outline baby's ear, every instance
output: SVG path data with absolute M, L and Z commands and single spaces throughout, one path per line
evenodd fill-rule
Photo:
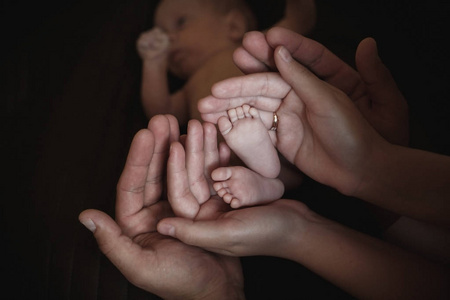
M 237 9 L 233 9 L 233 10 L 229 12 L 226 16 L 226 20 L 229 38 L 233 40 L 234 42 L 238 42 L 240 43 L 244 35 L 247 31 L 249 31 L 248 21 L 246 19 L 245 15 L 242 13 Z

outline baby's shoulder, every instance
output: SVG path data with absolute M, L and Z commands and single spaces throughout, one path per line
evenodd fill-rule
M 183 88 L 186 98 L 191 108 L 191 114 L 197 111 L 197 101 L 211 94 L 211 87 L 216 83 L 225 79 L 242 75 L 243 74 L 235 65 L 232 58 L 233 51 L 222 51 L 213 56 L 200 68 L 192 75 L 186 83 Z
M 242 72 L 238 69 L 234 63 L 233 59 L 233 55 L 234 49 L 226 49 L 216 53 L 216 54 L 210 57 L 191 77 L 189 81 L 196 85 L 197 84 L 203 85 L 208 83 L 211 85 L 217 82 L 227 78 L 238 76 L 242 75 Z

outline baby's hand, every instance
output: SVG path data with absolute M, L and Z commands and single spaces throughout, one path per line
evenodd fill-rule
M 159 28 L 155 27 L 155 28 L 142 33 L 139 37 L 136 44 L 138 53 L 143 60 L 158 60 L 166 58 L 167 56 L 170 43 L 168 35 Z

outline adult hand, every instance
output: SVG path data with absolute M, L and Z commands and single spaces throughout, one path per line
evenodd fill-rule
M 220 105 L 234 105 L 254 101 L 254 105 L 260 108 L 265 104 L 264 110 L 270 110 L 270 103 L 280 103 L 277 112 L 279 118 L 276 145 L 279 151 L 292 163 L 309 176 L 318 181 L 336 188 L 345 194 L 351 195 L 367 175 L 368 170 L 367 163 L 373 163 L 377 152 L 384 150 L 387 143 L 376 133 L 346 94 L 339 89 L 319 79 L 305 67 L 295 61 L 284 47 L 280 46 L 275 51 L 275 62 L 282 77 L 276 73 L 258 73 L 230 79 L 217 83 L 213 90 L 213 96 L 203 99 L 205 104 Z M 273 111 L 260 113 L 267 129 L 271 128 Z
M 237 210 L 233 210 L 209 188 L 210 177 L 211 171 L 220 166 L 226 165 L 229 154 L 229 148 L 217 149 L 217 134 L 215 126 L 210 123 L 201 124 L 196 119 L 189 122 L 187 135 L 183 143 L 173 143 L 170 150 L 167 173 L 169 200 L 177 216 L 176 218 L 165 218 L 159 222 L 158 229 L 160 233 L 176 237 L 188 244 L 192 244 L 222 254 L 234 256 L 251 255 L 273 255 L 285 257 L 285 245 L 289 241 L 292 227 L 301 228 L 302 219 L 297 216 L 309 211 L 303 204 L 292 200 L 280 200 L 265 206 L 259 206 Z M 280 235 L 280 231 L 287 234 Z
M 96 210 L 86 210 L 80 214 L 79 219 L 89 229 L 93 232 L 101 250 L 131 283 L 160 297 L 169 299 L 236 298 L 242 297 L 242 274 L 239 262 L 233 258 L 213 254 L 199 248 L 187 245 L 175 239 L 161 235 L 156 230 L 156 224 L 162 218 L 173 215 L 168 202 L 160 200 L 163 187 L 162 181 L 170 142 L 178 139 L 178 124 L 172 116 L 156 116 L 149 122 L 149 129 L 140 130 L 132 142 L 126 164 L 117 187 L 116 219 L 117 223 L 104 213 Z
M 251 32 L 246 34 L 243 41 L 243 46 L 235 51 L 234 60 L 244 73 L 264 72 L 270 70 L 276 70 L 274 58 L 274 49 L 280 45 L 285 46 L 295 59 L 312 71 L 315 75 L 346 93 L 373 127 L 385 138 L 394 144 L 407 145 L 409 140 L 409 120 L 407 103 L 399 90 L 389 71 L 383 64 L 378 56 L 375 41 L 369 37 L 360 43 L 355 56 L 357 71 L 345 63 L 321 44 L 291 31 L 281 28 L 272 28 L 265 35 L 260 32 Z M 202 101 L 198 105 L 204 119 L 211 122 L 220 114 L 231 108 L 229 103 L 221 103 Z M 267 100 L 260 99 L 251 103 L 260 109 L 267 109 Z M 212 92 L 215 97 L 217 87 L 213 87 Z
M 172 143 L 169 156 L 167 177 L 168 197 L 170 203 L 176 215 L 182 217 L 193 219 L 198 219 L 213 218 L 216 211 L 230 210 L 219 197 L 215 197 L 216 193 L 212 186 L 213 182 L 211 178 L 211 174 L 213 170 L 219 167 L 228 165 L 231 153 L 230 149 L 222 142 L 218 148 L 217 139 L 217 131 L 215 126 L 210 123 L 201 124 L 198 120 L 193 119 L 189 121 L 188 126 L 187 135 L 182 137 L 181 143 Z M 210 210 L 206 213 L 205 207 L 215 207 L 215 210 Z
M 186 156 L 193 155 L 202 158 L 201 143 L 196 146 L 199 151 L 185 150 L 176 142 L 172 146 L 168 167 L 169 189 L 178 189 L 176 203 L 193 203 L 193 207 L 200 207 L 195 218 L 170 217 L 162 219 L 157 226 L 158 232 L 178 239 L 189 245 L 194 245 L 222 255 L 237 256 L 264 255 L 281 257 L 297 262 L 358 298 L 386 298 L 396 295 L 406 298 L 421 298 L 431 295 L 437 299 L 447 299 L 449 294 L 447 269 L 403 250 L 319 216 L 310 210 L 302 203 L 291 200 L 279 200 L 267 205 L 234 210 L 227 209 L 220 205 L 221 201 L 213 195 L 199 206 L 193 194 L 193 189 L 187 174 L 200 174 L 203 167 L 194 168 L 194 173 L 187 172 L 186 168 L 190 165 Z M 315 99 L 306 103 L 315 108 L 314 112 L 308 114 L 305 102 L 302 112 L 306 118 L 310 114 L 313 126 L 305 123 L 305 127 L 317 126 L 321 129 L 321 122 L 325 122 L 333 112 L 337 109 L 334 119 L 338 127 L 342 126 L 340 116 L 346 113 L 360 115 L 349 99 L 340 90 L 333 96 L 332 92 L 337 90 L 320 81 L 305 69 L 304 73 L 294 77 L 310 88 L 302 96 L 324 96 L 315 98 L 319 104 L 314 105 Z M 321 146 L 320 134 L 315 137 L 317 145 L 304 146 L 322 153 L 329 144 Z M 291 71 L 294 75 L 300 70 L 294 65 Z M 288 72 L 282 64 L 278 64 L 281 72 Z M 423 272 L 429 273 L 429 280 L 424 281 Z M 325 165 L 328 158 L 318 156 Z M 305 129 L 305 136 L 310 135 L 309 129 Z M 331 89 L 321 94 L 322 90 L 327 87 Z M 360 125 L 364 125 L 365 119 L 360 117 L 361 121 Z M 325 125 L 323 131 L 332 130 Z M 291 102 L 287 96 L 284 101 Z M 350 120 L 349 125 L 353 124 L 354 120 Z M 411 290 L 411 285 L 417 288 Z M 358 153 L 354 150 L 351 155 Z M 372 134 L 377 135 L 373 130 Z
M 433 299 L 447 299 L 450 294 L 448 286 L 449 274 L 446 268 L 431 262 L 384 242 L 326 219 L 314 213 L 301 203 L 293 200 L 279 200 L 268 205 L 246 208 L 222 213 L 212 220 L 194 220 L 179 218 L 167 218 L 160 221 L 157 231 L 177 238 L 188 244 L 200 246 L 218 253 L 235 256 L 258 255 L 277 256 L 295 261 L 359 299 L 371 298 L 385 299 L 393 296 L 408 299 L 423 298 L 432 295 Z M 424 280 L 424 272 L 429 276 Z
M 286 200 L 282 199 L 265 205 L 223 211 L 215 214 L 213 218 L 204 219 L 170 218 L 165 218 L 158 223 L 158 231 L 162 234 L 173 236 L 187 244 L 199 246 L 210 251 L 230 256 L 246 256 L 263 255 L 281 257 L 289 259 L 295 256 L 299 248 L 294 244 L 302 239 L 301 235 L 306 232 L 307 219 L 315 215 L 303 203 L 293 200 Z

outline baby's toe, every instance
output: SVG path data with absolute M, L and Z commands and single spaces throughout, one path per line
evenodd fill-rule
M 230 203 L 230 206 L 235 209 L 240 208 L 242 205 L 239 199 L 235 198 L 233 198 Z
M 227 180 L 231 178 L 232 172 L 230 168 L 225 167 L 221 167 L 214 170 L 211 174 L 211 178 L 215 181 L 223 181 Z
M 220 117 L 218 121 L 218 126 L 219 130 L 223 136 L 225 136 L 230 132 L 233 127 L 232 124 L 229 119 L 225 117 Z

